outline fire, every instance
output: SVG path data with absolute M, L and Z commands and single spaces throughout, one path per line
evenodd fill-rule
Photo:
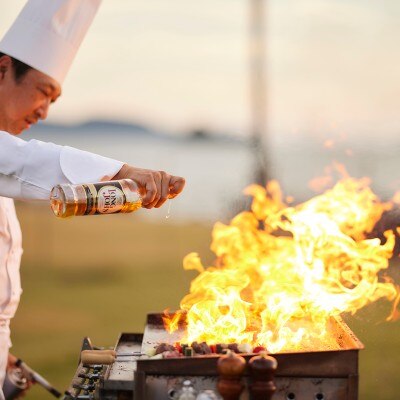
M 327 332 L 330 318 L 346 312 L 353 313 L 370 303 L 385 298 L 397 305 L 400 291 L 391 280 L 380 278 L 378 273 L 387 268 L 395 243 L 395 234 L 391 231 L 385 232 L 385 244 L 377 238 L 367 238 L 385 211 L 391 208 L 391 203 L 382 203 L 371 190 L 367 179 L 353 179 L 342 169 L 343 178 L 331 189 L 298 206 L 287 206 L 277 182 L 271 181 L 266 188 L 255 185 L 248 187 L 244 193 L 253 197 L 251 210 L 240 213 L 227 225 L 217 222 L 213 229 L 211 249 L 217 257 L 215 265 L 204 267 L 197 253 L 190 253 L 184 260 L 184 268 L 198 271 L 199 275 L 192 281 L 189 294 L 181 300 L 181 310 L 186 313 L 187 327 L 186 343 L 205 341 L 210 344 L 223 343 L 247 343 L 265 346 L 270 352 L 280 352 L 334 347 L 333 339 Z M 177 328 L 176 317 L 164 319 L 171 332 Z M 396 314 L 395 307 L 392 316 Z

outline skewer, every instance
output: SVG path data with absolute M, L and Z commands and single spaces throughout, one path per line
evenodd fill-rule
M 124 360 L 119 360 L 120 357 L 137 357 L 143 354 L 139 352 L 125 353 L 118 353 L 114 350 L 83 350 L 81 353 L 81 360 L 83 365 L 91 365 L 96 364 L 109 365 L 115 362 L 129 362 L 132 360 L 122 359 Z

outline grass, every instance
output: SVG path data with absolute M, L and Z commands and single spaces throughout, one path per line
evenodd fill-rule
M 209 249 L 211 225 L 187 224 L 170 224 L 170 220 L 154 223 L 144 220 L 139 215 L 76 218 L 67 221 L 57 220 L 39 206 L 19 204 L 18 209 L 24 236 L 25 251 L 22 269 L 22 277 L 24 292 L 19 310 L 12 324 L 13 352 L 42 374 L 60 390 L 66 389 L 75 371 L 82 339 L 88 335 L 96 345 L 114 345 L 120 332 L 142 332 L 147 312 L 161 311 L 167 307 L 177 308 L 180 300 L 187 291 L 195 273 L 182 271 L 182 257 L 193 250 L 199 252 L 205 260 L 212 260 Z M 355 317 L 346 317 L 347 322 L 366 347 L 360 354 L 360 399 L 394 400 L 400 388 L 397 369 L 400 362 L 400 322 L 382 323 L 388 311 L 383 303 L 367 309 Z M 41 400 L 53 398 L 41 388 L 35 386 L 27 395 L 26 400 Z

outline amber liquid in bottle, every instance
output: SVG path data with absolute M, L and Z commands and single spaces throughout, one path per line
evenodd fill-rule
M 52 210 L 57 217 L 64 218 L 75 216 L 121 213 L 128 213 L 138 210 L 142 205 L 142 198 L 137 185 L 132 179 L 123 179 L 121 180 L 84 184 L 61 184 L 54 187 L 51 192 L 50 200 Z

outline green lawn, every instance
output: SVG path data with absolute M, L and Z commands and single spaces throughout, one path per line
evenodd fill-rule
M 167 307 L 176 308 L 196 273 L 182 271 L 181 261 L 184 255 L 192 251 L 198 251 L 207 261 L 212 259 L 209 249 L 211 225 L 185 224 L 172 224 L 167 221 L 161 221 L 157 224 L 144 222 L 139 215 L 123 216 L 85 217 L 64 221 L 55 219 L 47 211 L 35 206 L 19 205 L 19 215 L 24 232 L 25 248 L 22 272 L 24 292 L 18 313 L 12 325 L 13 337 L 13 352 L 50 380 L 62 391 L 67 387 L 75 370 L 82 338 L 88 335 L 96 345 L 113 345 L 121 331 L 142 332 L 147 312 L 161 311 Z M 360 354 L 361 400 L 392 400 L 397 399 L 400 385 L 397 368 L 400 363 L 400 322 L 384 323 L 387 308 L 382 304 L 368 309 L 356 317 L 347 318 L 348 323 L 366 347 Z M 41 400 L 53 398 L 40 388 L 33 388 L 27 396 L 27 400 Z

